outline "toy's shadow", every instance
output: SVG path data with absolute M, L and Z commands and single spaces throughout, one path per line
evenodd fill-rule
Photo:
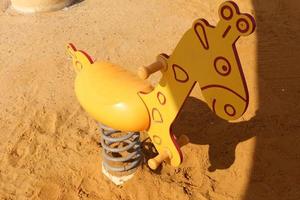
M 192 97 L 188 97 L 187 101 L 185 103 L 183 108 L 179 114 L 172 127 L 175 134 L 177 135 L 184 134 L 188 136 L 190 140 L 190 143 L 205 145 L 209 145 L 209 159 L 211 165 L 208 170 L 213 171 L 217 169 L 225 169 L 230 167 L 234 163 L 235 159 L 235 150 L 238 143 L 248 139 L 254 136 L 254 132 L 250 131 L 254 129 L 249 128 L 254 122 L 249 122 L 235 123 L 233 124 L 219 118 L 210 110 L 206 104 L 196 98 Z
M 228 123 L 218 118 L 208 109 L 206 105 L 194 98 L 189 98 L 174 125 L 174 132 L 180 134 L 187 134 L 190 138 L 192 143 L 209 145 L 209 158 L 211 165 L 210 170 L 221 169 L 225 169 L 229 167 L 234 163 L 235 157 L 235 151 L 237 144 L 252 137 L 256 137 L 256 142 L 255 151 L 253 157 L 252 170 L 244 196 L 244 200 L 296 200 L 300 199 L 300 84 L 300 68 L 299 64 L 300 46 L 300 0 L 278 0 L 274 1 L 252 0 L 257 24 L 257 83 L 259 108 L 255 117 L 249 121 L 235 124 Z
M 300 0 L 278 0 L 274 1 L 252 0 L 256 15 L 257 27 L 257 68 L 259 96 L 259 109 L 255 118 L 263 122 L 263 128 L 259 129 L 255 128 L 256 140 L 256 144 L 252 170 L 247 190 L 245 196 L 244 200 L 263 200 L 270 199 L 275 200 L 279 199 L 292 200 L 300 199 L 300 103 L 300 64 L 299 60 L 300 50 Z

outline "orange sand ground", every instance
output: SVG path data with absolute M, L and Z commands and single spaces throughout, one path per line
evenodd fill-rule
M 300 121 L 299 90 L 300 69 L 298 61 L 300 50 L 300 0 L 242 0 L 236 1 L 244 12 L 250 12 L 256 16 L 258 27 L 256 33 L 239 41 L 238 47 L 248 83 L 251 96 L 250 107 L 246 115 L 237 123 L 231 124 L 219 119 L 199 100 L 199 91 L 194 91 L 193 96 L 189 98 L 179 118 L 174 125 L 176 134 L 187 134 L 192 142 L 183 148 L 185 159 L 183 164 L 177 169 L 165 164 L 154 173 L 143 165 L 132 180 L 121 187 L 116 187 L 102 175 L 100 166 L 101 162 L 101 149 L 99 145 L 99 131 L 96 124 L 80 107 L 74 95 L 73 84 L 75 75 L 70 62 L 65 54 L 65 45 L 69 42 L 74 42 L 78 47 L 87 51 L 95 58 L 107 60 L 121 65 L 134 72 L 138 67 L 152 63 L 159 52 L 170 53 L 184 32 L 196 18 L 204 17 L 214 25 L 217 21 L 217 9 L 222 0 L 104 0 L 98 1 L 86 0 L 62 11 L 23 16 L 7 9 L 7 0 L 0 0 L 0 169 L 0 199 L 73 199 L 133 200 L 137 199 L 220 200 L 300 200 Z M 150 80 L 155 84 L 159 78 L 157 74 Z

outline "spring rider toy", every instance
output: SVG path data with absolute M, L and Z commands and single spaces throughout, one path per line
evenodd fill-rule
M 248 90 L 241 65 L 235 45 L 240 36 L 247 36 L 255 31 L 255 22 L 252 16 L 240 13 L 238 6 L 233 1 L 227 1 L 222 4 L 219 9 L 220 20 L 216 26 L 211 26 L 205 19 L 197 19 L 192 26 L 183 36 L 171 55 L 161 54 L 157 57 L 157 61 L 149 66 L 139 68 L 137 77 L 120 67 L 106 62 L 99 61 L 95 62 L 84 52 L 76 49 L 74 45 L 70 44 L 66 47 L 73 60 L 73 64 L 77 73 L 75 84 L 75 91 L 78 99 L 83 108 L 94 118 L 101 123 L 103 153 L 104 159 L 102 168 L 104 173 L 117 184 L 121 184 L 131 176 L 113 176 L 114 172 L 124 172 L 136 169 L 142 157 L 139 140 L 139 131 L 146 131 L 158 152 L 156 157 L 148 160 L 148 166 L 154 171 L 164 160 L 175 167 L 179 166 L 183 159 L 180 147 L 188 142 L 188 138 L 184 136 L 177 138 L 172 134 L 171 126 L 194 86 L 198 82 L 205 100 L 212 111 L 219 117 L 229 121 L 240 118 L 247 109 L 249 98 Z M 162 73 L 162 77 L 158 84 L 153 88 L 151 84 L 145 80 L 152 74 L 160 70 Z M 118 162 L 123 164 L 116 166 L 108 164 L 114 162 Z M 125 145 L 116 147 L 115 143 L 124 142 Z M 127 150 L 127 155 L 122 155 Z M 124 136 L 119 133 L 126 133 Z

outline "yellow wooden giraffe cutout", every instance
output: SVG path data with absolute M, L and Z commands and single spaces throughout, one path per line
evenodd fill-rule
M 223 3 L 220 7 L 219 12 L 220 20 L 216 27 L 211 26 L 206 20 L 202 19 L 196 20 L 191 28 L 184 35 L 170 57 L 164 56 L 167 63 L 162 69 L 163 76 L 159 83 L 151 93 L 140 95 L 146 104 L 151 116 L 151 124 L 148 133 L 160 155 L 156 158 L 148 162 L 151 168 L 155 169 L 160 163 L 162 159 L 168 158 L 173 166 L 178 166 L 182 160 L 182 154 L 170 127 L 182 106 L 186 98 L 190 93 L 196 82 L 200 85 L 204 98 L 211 109 L 220 117 L 227 120 L 233 120 L 239 118 L 245 112 L 248 105 L 248 92 L 245 80 L 235 46 L 235 43 L 240 36 L 245 36 L 251 34 L 255 28 L 255 23 L 253 18 L 247 14 L 241 14 L 236 4 L 230 1 Z M 147 77 L 151 73 L 143 72 L 140 77 Z M 148 71 L 144 69 L 139 71 Z
M 75 92 L 83 108 L 98 121 L 114 129 L 125 131 L 147 131 L 159 154 L 158 156 L 148 161 L 150 168 L 156 169 L 163 160 L 169 161 L 174 166 L 179 166 L 182 161 L 182 154 L 179 147 L 189 141 L 184 136 L 177 140 L 171 131 L 171 126 L 184 103 L 197 81 L 200 86 L 206 102 L 213 111 L 220 117 L 227 120 L 233 120 L 242 116 L 248 105 L 249 97 L 246 83 L 235 45 L 239 37 L 251 34 L 255 28 L 254 19 L 249 15 L 240 13 L 237 5 L 231 1 L 221 4 L 219 11 L 220 20 L 216 26 L 212 26 L 204 19 L 196 20 L 193 25 L 184 35 L 170 56 L 163 54 L 159 55 L 157 61 L 148 67 L 139 68 L 138 74 L 141 79 L 119 67 L 106 62 L 94 62 L 85 52 L 77 50 L 72 44 L 68 45 L 67 49 L 73 60 L 73 64 L 77 73 L 75 84 Z M 145 80 L 153 73 L 160 70 L 162 74 L 162 78 L 154 88 Z

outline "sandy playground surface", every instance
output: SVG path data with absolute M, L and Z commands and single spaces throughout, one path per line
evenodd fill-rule
M 249 37 L 239 39 L 238 48 L 251 95 L 249 110 L 239 123 L 228 123 L 214 116 L 204 103 L 199 100 L 199 91 L 195 90 L 174 125 L 176 133 L 187 134 L 192 142 L 182 149 L 185 157 L 183 164 L 178 169 L 165 164 L 154 173 L 145 164 L 140 168 L 133 179 L 121 187 L 117 187 L 104 177 L 101 172 L 101 149 L 99 145 L 99 130 L 95 122 L 80 108 L 73 91 L 74 71 L 65 53 L 65 46 L 69 41 L 90 53 L 94 58 L 108 60 L 135 72 L 138 67 L 152 63 L 159 52 L 170 53 L 184 32 L 196 18 L 204 17 L 213 25 L 218 20 L 217 9 L 222 0 L 113 0 L 85 0 L 67 9 L 57 12 L 23 16 L 7 9 L 7 1 L 0 0 L 0 199 L 44 199 L 48 200 L 64 199 L 145 200 L 149 199 L 210 200 L 300 200 L 300 68 L 298 59 L 300 54 L 300 0 L 236 0 L 243 12 L 249 12 L 256 16 L 258 28 L 256 32 Z M 150 79 L 155 84 L 158 79 L 157 75 Z

